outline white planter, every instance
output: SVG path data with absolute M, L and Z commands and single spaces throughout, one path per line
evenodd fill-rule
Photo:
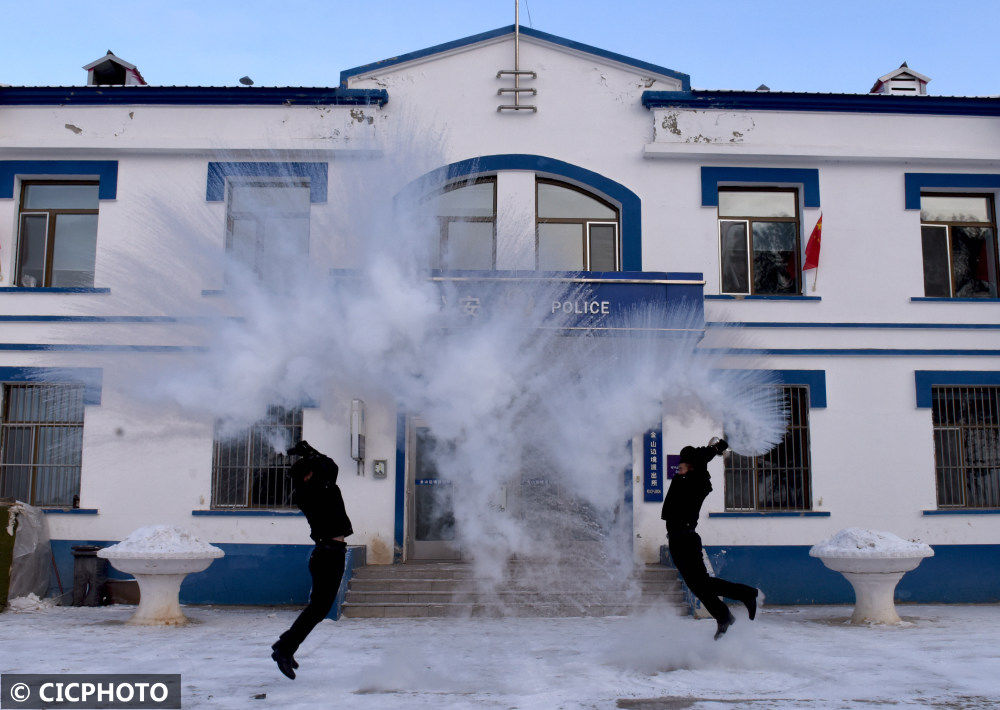
M 856 624 L 878 623 L 885 624 L 898 624 L 901 620 L 894 607 L 894 591 L 902 576 L 919 565 L 925 556 L 916 557 L 854 558 L 820 557 L 824 565 L 844 575 L 854 589 L 856 601 L 851 623 Z
M 210 557 L 187 559 L 177 559 L 150 557 L 146 558 L 114 558 L 108 561 L 116 568 L 135 577 L 140 588 L 140 601 L 136 612 L 127 623 L 143 625 L 178 625 L 187 623 L 188 619 L 182 612 L 179 602 L 179 589 L 185 577 L 189 574 L 203 571 L 210 565 L 214 558 Z
M 203 571 L 216 559 L 225 556 L 221 549 L 202 542 L 181 528 L 162 525 L 138 529 L 122 542 L 98 551 L 98 556 L 106 559 L 116 568 L 135 577 L 139 585 L 140 599 L 138 609 L 127 623 L 143 625 L 183 625 L 189 620 L 182 613 L 179 601 L 179 589 L 186 575 Z
M 905 573 L 916 568 L 923 559 L 934 554 L 932 548 L 927 545 L 903 540 L 890 533 L 854 528 L 848 528 L 837 533 L 834 537 L 815 546 L 810 551 L 810 555 L 819 558 L 825 566 L 844 575 L 854 589 L 856 600 L 851 624 L 898 624 L 901 620 L 895 609 L 894 594 L 896 586 Z

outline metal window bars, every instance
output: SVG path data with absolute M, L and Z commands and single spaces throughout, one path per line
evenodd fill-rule
M 934 431 L 935 471 L 938 508 L 1000 508 L 1000 386 L 932 386 L 932 419 Z
M 0 422 L 0 497 L 10 497 L 38 506 L 75 506 L 79 501 L 84 411 L 83 386 L 70 384 L 31 384 L 3 384 L 2 418 Z
M 216 423 L 213 447 L 212 480 L 212 508 L 221 509 L 237 508 L 248 509 L 279 509 L 292 507 L 292 486 L 288 473 L 290 466 L 282 451 L 275 450 L 275 442 L 280 442 L 278 449 L 302 438 L 302 410 L 274 406 L 269 409 L 266 417 L 238 435 L 228 437 L 221 435 L 221 423 Z
M 535 105 L 522 104 L 519 99 L 523 93 L 532 96 L 537 96 L 537 89 L 519 86 L 522 77 L 533 79 L 538 79 L 535 71 L 520 69 L 519 56 L 519 1 L 515 0 L 514 51 L 514 70 L 499 70 L 496 75 L 497 80 L 511 75 L 514 80 L 514 86 L 497 89 L 497 96 L 503 96 L 509 94 L 513 95 L 513 104 L 502 104 L 497 107 L 497 112 L 510 111 L 525 111 L 538 112 Z
M 807 386 L 785 385 L 780 387 L 786 410 L 789 414 L 788 427 L 781 443 L 769 452 L 760 456 L 744 456 L 734 452 L 725 458 L 725 508 L 732 511 L 790 511 L 811 509 L 811 497 L 809 429 L 809 390 Z

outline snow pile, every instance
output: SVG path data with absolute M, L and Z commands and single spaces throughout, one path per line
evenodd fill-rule
M 46 610 L 55 606 L 55 599 L 42 599 L 32 592 L 27 595 L 22 597 L 11 598 L 8 602 L 9 609 L 14 612 L 22 612 L 41 611 Z
M 810 549 L 810 556 L 817 557 L 845 558 L 884 557 L 898 558 L 907 557 L 932 557 L 934 553 L 930 546 L 920 542 L 905 540 L 891 533 L 860 528 L 847 528 L 838 532 L 829 539 L 819 543 Z
M 98 551 L 98 556 L 107 559 L 129 559 L 153 557 L 168 559 L 218 558 L 224 556 L 224 552 L 219 548 L 202 541 L 187 531 L 177 526 L 159 525 L 140 528 L 134 531 L 124 540 L 116 544 Z

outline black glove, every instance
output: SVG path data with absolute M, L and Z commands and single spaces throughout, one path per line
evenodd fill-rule
M 715 447 L 719 455 L 722 455 L 729 447 L 728 443 L 725 439 L 720 439 L 716 442 Z

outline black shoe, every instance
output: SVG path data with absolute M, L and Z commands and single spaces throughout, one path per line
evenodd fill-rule
M 750 620 L 754 620 L 756 615 L 758 603 L 758 598 L 760 594 L 759 590 L 755 590 L 753 598 L 742 601 L 747 609 L 749 618 Z
M 295 660 L 293 656 L 292 659 L 291 664 L 293 669 L 297 669 L 299 668 L 299 664 Z
M 723 636 L 731 625 L 737 620 L 735 618 L 730 612 L 727 619 L 717 622 L 717 630 L 714 636 L 714 640 L 717 640 Z
M 273 646 L 271 657 L 276 663 L 280 672 L 290 679 L 294 680 L 296 676 L 294 670 L 298 665 L 294 660 L 293 656 L 278 647 Z

